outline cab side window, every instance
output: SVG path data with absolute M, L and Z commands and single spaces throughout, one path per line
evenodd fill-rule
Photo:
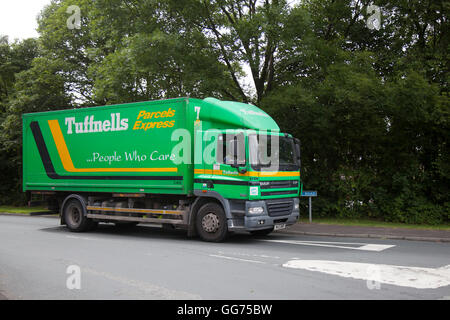
M 245 141 L 243 134 L 233 135 L 220 134 L 218 137 L 217 154 L 216 159 L 218 163 L 231 165 L 234 164 L 245 165 L 245 149 L 244 145 Z

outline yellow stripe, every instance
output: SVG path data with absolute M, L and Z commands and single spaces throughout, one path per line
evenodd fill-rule
M 285 177 L 300 176 L 300 172 L 297 171 L 293 172 L 267 172 L 261 171 L 263 172 L 251 172 L 257 174 L 257 176 L 262 177 Z
M 197 174 L 210 174 L 221 175 L 223 174 L 222 170 L 212 170 L 204 169 L 206 170 L 202 169 L 194 169 L 194 173 Z
M 69 172 L 177 172 L 177 167 L 169 168 L 75 168 L 66 145 L 58 120 L 47 120 L 53 137 L 60 157 L 63 165 L 64 169 Z
M 295 177 L 300 176 L 300 172 L 296 171 L 290 172 L 264 172 L 266 171 L 258 172 L 250 171 L 243 174 L 239 174 L 239 176 L 263 177 Z M 194 172 L 196 174 L 210 174 L 217 175 L 234 176 L 238 176 L 236 175 L 224 174 L 222 170 L 217 170 L 199 169 L 195 169 Z

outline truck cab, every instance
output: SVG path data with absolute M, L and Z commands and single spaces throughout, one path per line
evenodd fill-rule
M 256 235 L 266 235 L 274 230 L 281 229 L 296 222 L 299 216 L 300 170 L 300 142 L 288 133 L 281 133 L 278 126 L 270 116 L 253 105 L 235 102 L 226 102 L 209 98 L 204 100 L 207 104 L 197 108 L 197 118 L 195 126 L 194 157 L 194 195 L 200 199 L 213 198 L 221 205 L 224 211 L 228 231 L 246 231 Z M 197 226 L 197 231 L 203 232 L 202 237 L 213 236 L 220 228 L 220 218 L 211 211 L 206 215 L 202 224 Z

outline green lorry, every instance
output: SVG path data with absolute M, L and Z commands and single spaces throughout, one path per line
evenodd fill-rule
M 300 145 L 298 140 L 280 130 L 275 121 L 267 114 L 253 105 L 210 98 L 202 99 L 178 98 L 173 99 L 25 114 L 23 116 L 23 189 L 30 198 L 36 194 L 44 195 L 51 208 L 60 214 L 61 223 L 76 233 L 91 230 L 100 222 L 114 223 L 119 226 L 131 226 L 140 223 L 148 223 L 187 230 L 188 236 L 198 235 L 205 241 L 223 241 L 229 232 L 244 231 L 261 236 L 295 223 L 299 217 L 300 167 Z

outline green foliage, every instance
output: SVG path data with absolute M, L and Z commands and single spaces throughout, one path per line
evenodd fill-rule
M 449 101 L 446 84 L 442 80 L 442 68 L 435 69 L 449 62 L 442 59 L 447 54 L 440 43 L 449 43 L 441 33 L 444 16 L 440 13 L 432 14 L 434 5 L 427 7 L 428 13 L 415 20 L 397 14 L 408 10 L 403 2 L 398 6 L 386 1 L 379 4 L 384 6 L 383 27 L 379 30 L 368 30 L 363 19 L 364 7 L 352 8 L 343 2 L 309 1 L 291 11 L 297 17 L 310 14 L 311 27 L 306 29 L 302 21 L 289 20 L 289 28 L 282 44 L 283 52 L 278 63 L 280 84 L 260 103 L 273 116 L 284 130 L 288 130 L 302 140 L 303 180 L 308 189 L 316 189 L 320 192 L 315 204 L 319 215 L 351 218 L 374 217 L 390 221 L 437 224 L 449 220 L 449 178 L 448 173 Z M 433 26 L 435 32 L 425 36 L 417 33 L 422 30 L 416 26 Z M 426 39 L 422 44 L 413 39 Z M 439 11 L 446 7 L 442 2 Z
M 15 85 L 20 75 L 30 69 L 35 58 L 37 57 L 38 47 L 37 41 L 33 39 L 27 39 L 21 42 L 9 43 L 7 37 L 1 37 L 0 42 L 0 175 L 2 183 L 0 185 L 0 195 L 2 195 L 0 202 L 5 201 L 12 203 L 17 203 L 23 201 L 24 197 L 20 191 L 21 187 L 21 122 L 20 115 L 11 104 L 18 91 Z
M 448 5 L 444 0 L 357 1 L 307 0 L 293 6 L 290 1 L 222 0 L 58 0 L 53 0 L 38 17 L 40 37 L 10 44 L 5 37 L 0 38 L 0 171 L 1 178 L 0 193 L 3 202 L 21 201 L 21 113 L 183 96 L 208 97 L 256 103 L 274 117 L 284 131 L 291 133 L 302 140 L 302 178 L 306 188 L 319 190 L 319 196 L 314 202 L 319 215 L 355 219 L 372 218 L 395 222 L 439 224 L 450 221 L 450 177 L 448 64 L 449 60 Z M 366 9 L 371 3 L 381 8 L 381 28 L 370 30 L 366 24 L 369 14 Z M 66 24 L 69 15 L 66 11 L 71 4 L 81 8 L 81 29 L 69 29 Z M 254 90 L 243 84 L 245 65 Z

